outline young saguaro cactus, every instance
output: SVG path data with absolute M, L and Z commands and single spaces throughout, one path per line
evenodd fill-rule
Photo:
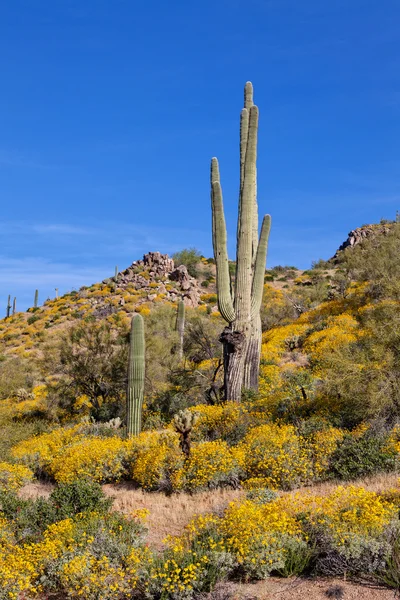
M 234 291 L 230 279 L 227 246 L 227 237 L 218 160 L 213 158 L 211 164 L 211 188 L 213 245 L 216 264 L 216 277 L 219 311 L 228 324 L 220 338 L 224 346 L 224 393 L 227 400 L 240 402 L 242 386 L 257 387 L 260 357 L 261 337 L 260 311 L 263 291 L 266 258 L 271 220 L 269 215 L 264 215 L 259 238 L 258 231 L 256 170 L 258 125 L 258 107 L 253 104 L 253 85 L 248 81 L 245 86 L 245 105 L 241 112 L 240 127 L 240 185 L 237 236 L 236 273 Z
M 130 338 L 130 347 L 128 369 L 127 402 L 127 434 L 129 438 L 140 434 L 141 428 L 143 399 L 144 395 L 145 367 L 145 348 L 144 325 L 143 317 L 138 314 L 132 318 Z
M 177 313 L 176 326 L 176 331 L 178 332 L 179 340 L 179 355 L 180 361 L 183 357 L 183 344 L 184 340 L 185 318 L 185 304 L 181 299 L 178 303 Z

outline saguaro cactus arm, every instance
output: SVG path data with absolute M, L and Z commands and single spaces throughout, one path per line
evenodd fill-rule
M 144 323 L 142 315 L 137 315 L 132 318 L 130 341 L 130 347 L 128 369 L 127 404 L 127 436 L 131 437 L 139 434 L 141 430 L 142 410 L 144 391 L 145 369 L 145 350 Z
M 229 271 L 229 265 L 227 249 L 227 238 L 221 186 L 219 176 L 219 170 L 217 158 L 213 158 L 211 162 L 211 189 L 212 211 L 212 219 L 213 241 L 214 255 L 216 263 L 216 278 L 218 294 L 218 304 L 220 313 L 228 323 L 232 323 L 235 319 L 235 314 L 231 292 L 231 285 Z
M 271 225 L 271 219 L 270 215 L 265 215 L 263 221 L 258 244 L 253 276 L 251 307 L 253 316 L 260 312 L 263 294 L 265 269 L 270 229 Z

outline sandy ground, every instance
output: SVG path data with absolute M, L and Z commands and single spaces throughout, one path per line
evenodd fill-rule
M 394 591 L 389 589 L 362 585 L 337 579 L 303 579 L 299 578 L 283 579 L 271 578 L 266 581 L 249 584 L 225 584 L 218 587 L 206 600 L 324 600 L 328 599 L 337 600 L 393 600 L 396 596 Z

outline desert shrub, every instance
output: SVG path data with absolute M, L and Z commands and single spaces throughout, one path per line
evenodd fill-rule
M 241 470 L 239 464 L 234 454 L 227 444 L 227 443 L 220 440 L 200 443 L 193 446 L 190 455 L 181 467 L 172 474 L 172 481 L 173 489 L 178 491 L 183 490 L 191 492 L 227 486 L 238 487 Z
M 337 575 L 345 573 L 370 573 L 380 569 L 384 565 L 386 557 L 390 549 L 389 540 L 389 533 L 392 528 L 398 526 L 398 508 L 387 502 L 374 493 L 359 487 L 350 486 L 346 487 L 339 486 L 333 493 L 326 497 L 319 497 L 314 499 L 308 513 L 307 519 L 310 527 L 311 536 L 315 541 L 319 555 L 316 562 L 317 570 L 328 575 Z
M 245 472 L 249 487 L 268 487 L 272 489 L 290 489 L 308 477 L 307 473 L 310 468 L 307 453 L 302 446 L 300 438 L 293 426 L 287 425 L 279 425 L 271 423 L 251 429 L 237 448 L 239 461 Z
M 60 363 L 58 368 L 61 375 L 59 386 L 61 405 L 73 412 L 76 398 L 83 395 L 89 399 L 90 413 L 96 420 L 107 421 L 120 413 L 126 388 L 126 381 L 127 373 L 126 368 L 128 352 L 127 332 L 124 328 L 118 329 L 107 321 L 83 323 L 69 329 L 60 342 Z
M 14 357 L 7 357 L 0 362 L 0 399 L 4 399 L 12 397 L 18 389 L 24 388 L 30 391 L 33 385 L 35 376 L 36 375 L 34 365 L 29 361 Z
M 24 485 L 32 481 L 34 474 L 29 468 L 22 465 L 11 464 L 4 462 L 0 462 L 0 490 L 16 491 Z
M 163 490 L 167 491 L 171 490 L 171 474 L 174 469 L 178 469 L 183 461 L 183 455 L 179 447 L 179 438 L 178 434 L 172 431 L 165 430 L 161 432 L 154 431 L 142 433 L 129 442 L 128 454 L 126 460 L 128 475 L 137 485 L 148 491 L 155 490 Z
M 172 257 L 174 261 L 176 267 L 182 265 L 186 266 L 189 274 L 193 277 L 198 277 L 198 270 L 197 266 L 200 261 L 202 257 L 201 253 L 195 248 L 187 248 L 173 254 Z
M 241 422 L 246 419 L 247 411 L 244 406 L 233 402 L 228 402 L 223 404 L 215 405 L 200 404 L 190 408 L 190 410 L 198 415 L 198 419 L 195 423 L 192 434 L 194 440 L 205 440 L 212 441 L 218 439 L 230 440 L 235 437 L 235 433 Z
M 329 473 L 330 477 L 345 480 L 356 479 L 360 477 L 369 476 L 379 472 L 383 472 L 393 470 L 396 464 L 396 453 L 394 449 L 388 446 L 387 440 L 387 436 L 375 436 L 367 430 L 363 435 L 359 436 L 347 433 L 329 458 Z
M 49 433 L 45 433 L 22 441 L 12 448 L 11 454 L 13 458 L 30 467 L 37 476 L 46 475 L 52 477 L 52 472 L 51 465 L 54 459 L 63 454 L 69 446 L 78 442 L 84 436 L 79 431 L 79 425 L 74 427 L 60 428 L 55 429 Z
M 265 504 L 274 500 L 278 497 L 277 492 L 268 488 L 255 488 L 247 491 L 246 498 L 251 501 L 258 504 Z
M 123 465 L 124 460 L 127 454 L 127 444 L 119 437 L 100 438 L 92 437 L 87 438 L 81 438 L 60 453 L 54 458 L 49 466 L 49 471 L 56 481 L 69 483 L 76 480 L 83 478 L 102 483 L 107 482 L 120 480 L 125 473 L 125 469 Z
M 293 554 L 304 556 L 307 550 L 307 543 L 300 526 L 296 519 L 284 512 L 280 500 L 261 505 L 247 500 L 241 503 L 234 503 L 227 510 L 219 525 L 219 530 L 222 534 L 226 549 L 234 555 L 239 567 L 239 571 L 248 576 L 263 579 L 275 571 L 289 569 L 289 561 L 293 564 Z
M 79 480 L 71 483 L 61 483 L 57 485 L 50 495 L 50 501 L 57 506 L 59 519 L 70 517 L 74 515 L 88 511 L 95 511 L 101 513 L 107 512 L 111 507 L 112 503 L 112 499 L 106 497 L 100 485 L 94 482 L 89 482 L 86 480 Z

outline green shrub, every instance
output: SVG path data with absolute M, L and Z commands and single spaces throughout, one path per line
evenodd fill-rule
M 66 518 L 81 512 L 90 511 L 94 511 L 103 513 L 108 511 L 111 507 L 112 503 L 112 498 L 106 498 L 100 485 L 96 483 L 91 483 L 86 480 L 79 480 L 72 483 L 61 483 L 54 489 L 50 496 L 50 502 L 54 504 L 57 508 L 60 518 Z
M 379 472 L 389 471 L 395 469 L 395 461 L 396 457 L 394 451 L 385 448 L 387 438 L 383 436 L 376 437 L 368 432 L 360 437 L 349 434 L 345 435 L 343 439 L 331 457 L 328 471 L 331 477 L 343 480 L 352 480 L 361 477 L 372 475 Z

